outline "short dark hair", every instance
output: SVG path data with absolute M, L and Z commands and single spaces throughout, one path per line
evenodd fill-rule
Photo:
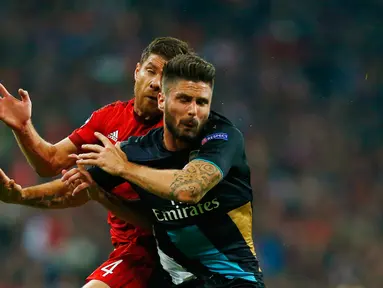
M 186 54 L 184 55 L 179 55 L 170 60 L 164 65 L 162 77 L 162 86 L 165 87 L 166 83 L 178 79 L 183 79 L 195 82 L 202 82 L 207 83 L 213 88 L 214 84 L 215 74 L 215 69 L 214 65 L 206 61 L 200 57 L 194 54 Z
M 151 54 L 155 54 L 160 56 L 168 60 L 173 58 L 178 55 L 188 54 L 189 53 L 193 53 L 193 49 L 189 47 L 188 43 L 176 38 L 170 37 L 158 37 L 153 40 L 142 52 L 140 62 L 141 64 L 146 61 Z

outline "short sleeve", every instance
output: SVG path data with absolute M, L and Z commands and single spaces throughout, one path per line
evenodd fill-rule
M 92 114 L 81 127 L 76 129 L 69 135 L 69 139 L 79 148 L 84 144 L 92 144 L 100 142 L 94 135 L 95 132 L 99 132 L 105 135 L 104 131 L 105 123 L 110 117 L 114 113 L 114 109 L 117 103 L 116 101 L 115 103 L 109 104 L 92 113 Z
M 215 165 L 221 172 L 223 177 L 225 177 L 233 165 L 236 155 L 240 155 L 244 150 L 244 141 L 242 133 L 238 129 L 233 126 L 229 125 L 222 125 L 222 127 L 214 129 L 211 133 L 207 133 L 205 137 L 202 140 L 201 145 L 199 151 L 194 160 L 201 160 L 209 162 Z

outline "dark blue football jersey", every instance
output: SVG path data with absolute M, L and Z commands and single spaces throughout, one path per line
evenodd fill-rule
M 208 162 L 214 165 L 221 171 L 223 179 L 203 197 L 199 203 L 193 204 L 182 203 L 164 199 L 146 191 L 137 185 L 132 184 L 152 215 L 154 223 L 154 230 L 162 265 L 170 274 L 176 284 L 187 278 L 192 277 L 187 268 L 177 264 L 177 256 L 180 252 L 188 258 L 201 264 L 210 271 L 220 274 L 229 279 L 240 278 L 254 282 L 261 281 L 262 277 L 254 247 L 252 232 L 252 202 L 253 196 L 250 181 L 250 170 L 247 163 L 243 135 L 228 119 L 216 113 L 212 112 L 206 125 L 201 134 L 200 138 L 189 149 L 173 152 L 166 150 L 163 144 L 163 128 L 158 128 L 150 131 L 147 135 L 138 137 L 131 137 L 120 145 L 131 162 L 159 169 L 181 169 L 192 160 L 199 160 Z M 89 169 L 94 180 L 102 187 L 108 191 L 126 180 L 112 176 L 97 167 Z

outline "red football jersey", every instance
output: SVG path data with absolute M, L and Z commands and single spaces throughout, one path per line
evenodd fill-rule
M 114 145 L 117 141 L 125 141 L 131 136 L 139 136 L 144 135 L 150 130 L 154 128 L 161 127 L 163 123 L 162 117 L 149 122 L 139 117 L 134 111 L 134 99 L 127 102 L 118 101 L 108 105 L 94 112 L 84 125 L 74 131 L 68 138 L 80 149 L 82 144 L 95 144 L 100 142 L 94 135 L 94 132 L 99 132 L 108 137 Z M 108 222 L 111 227 L 110 231 L 113 245 L 136 241 L 138 237 L 148 235 L 148 233 L 139 228 L 132 225 L 118 218 L 109 212 L 108 217 Z M 114 189 L 113 192 L 127 199 L 137 199 L 138 195 L 131 187 L 128 183 L 124 183 Z

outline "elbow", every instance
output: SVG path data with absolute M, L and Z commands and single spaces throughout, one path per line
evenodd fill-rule
M 45 161 L 45 165 L 38 166 L 34 166 L 34 169 L 37 174 L 41 177 L 54 177 L 60 174 L 62 170 L 72 166 L 75 162 L 65 161 L 61 159 L 56 157 L 52 157 L 51 159 L 46 162 Z
M 58 163 L 56 163 L 52 161 L 53 162 L 48 162 L 46 165 L 38 167 L 36 166 L 33 167 L 36 173 L 41 177 L 54 177 L 60 174 L 63 169 L 67 168 L 67 167 Z
M 35 171 L 39 176 L 44 178 L 57 176 L 60 173 L 56 173 L 58 172 L 54 170 L 42 169 L 35 169 Z
M 60 167 L 54 167 L 52 164 L 51 166 L 43 167 L 34 167 L 35 172 L 41 177 L 54 177 L 58 175 L 61 171 Z
M 189 204 L 194 205 L 199 203 L 203 197 L 204 194 L 202 193 L 203 191 L 183 191 L 178 194 L 180 196 L 177 200 L 180 202 L 186 203 Z
M 52 145 L 50 150 L 46 157 L 41 165 L 33 165 L 35 172 L 41 177 L 54 177 L 60 174 L 62 170 L 72 166 L 75 164 L 75 160 L 69 158 L 67 153 L 65 152 L 61 152 L 55 147 L 57 146 Z

